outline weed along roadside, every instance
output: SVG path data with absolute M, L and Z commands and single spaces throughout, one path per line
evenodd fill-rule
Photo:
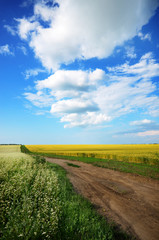
M 60 240 L 75 239 L 80 240 L 99 239 L 103 240 L 128 239 L 133 239 L 121 231 L 112 224 L 108 224 L 104 218 L 96 213 L 93 206 L 86 200 L 74 191 L 66 175 L 66 171 L 61 167 L 56 164 L 46 162 L 44 158 L 37 156 L 33 157 L 30 155 L 20 152 L 20 146 L 12 149 L 9 147 L 5 148 L 0 147 L 0 163 L 2 171 L 1 174 L 1 194 L 0 196 L 2 205 L 1 224 L 1 230 L 0 234 L 2 240 L 31 239 L 53 239 Z M 74 166 L 73 169 L 80 169 Z M 23 150 L 27 151 L 23 146 Z

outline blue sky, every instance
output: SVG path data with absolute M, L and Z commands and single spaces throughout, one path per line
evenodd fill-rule
M 0 44 L 0 143 L 43 144 L 112 144 L 159 143 L 159 29 L 159 0 L 135 0 L 131 1 L 123 0 L 116 1 L 100 0 L 82 0 L 78 1 L 70 0 L 23 0 L 1 0 L 0 7 L 0 29 L 1 33 Z

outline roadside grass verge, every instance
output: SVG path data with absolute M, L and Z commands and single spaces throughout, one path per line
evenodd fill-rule
M 101 168 L 106 168 L 123 172 L 136 174 L 139 175 L 146 177 L 147 177 L 159 180 L 159 167 L 150 165 L 135 163 L 120 162 L 116 161 L 107 160 L 106 162 L 97 162 L 93 163 L 94 166 L 103 167 Z
M 58 159 L 65 159 L 74 161 L 79 161 L 92 164 L 99 167 L 108 168 L 110 169 L 128 173 L 131 173 L 147 177 L 159 180 L 159 166 L 146 164 L 147 163 L 132 163 L 128 162 L 111 160 L 107 159 L 99 159 L 92 157 L 82 157 L 57 155 L 49 153 L 40 153 L 33 152 L 30 154 L 32 154 L 55 158 Z

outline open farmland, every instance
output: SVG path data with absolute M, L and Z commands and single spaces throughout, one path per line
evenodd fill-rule
M 0 200 L 0 208 L 1 212 L 0 217 L 0 224 L 1 228 L 0 233 L 1 240 L 12 240 L 23 239 L 27 240 L 31 239 L 38 240 L 52 239 L 61 240 L 73 239 L 82 240 L 93 239 L 108 240 L 113 240 L 117 239 L 121 240 L 132 239 L 107 223 L 105 219 L 98 215 L 96 213 L 91 204 L 75 193 L 66 176 L 66 172 L 59 166 L 55 164 L 46 162 L 44 158 L 36 157 L 35 158 L 20 152 L 20 146 L 0 146 L 0 179 L 1 183 Z
M 132 145 L 26 145 L 26 146 L 31 152 L 44 153 L 45 153 L 63 156 L 87 157 L 91 157 L 96 158 L 114 160 L 128 162 L 142 163 L 146 163 L 154 165 L 158 165 L 159 163 L 159 144 L 136 144 Z

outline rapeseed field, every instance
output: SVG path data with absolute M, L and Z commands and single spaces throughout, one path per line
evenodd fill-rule
M 92 157 L 96 158 L 113 160 L 120 161 L 128 162 L 141 163 L 145 163 L 153 165 L 158 165 L 159 163 L 159 144 L 132 144 L 130 145 L 26 145 L 27 148 L 32 152 L 42 153 L 46 153 L 63 156 L 87 157 Z

